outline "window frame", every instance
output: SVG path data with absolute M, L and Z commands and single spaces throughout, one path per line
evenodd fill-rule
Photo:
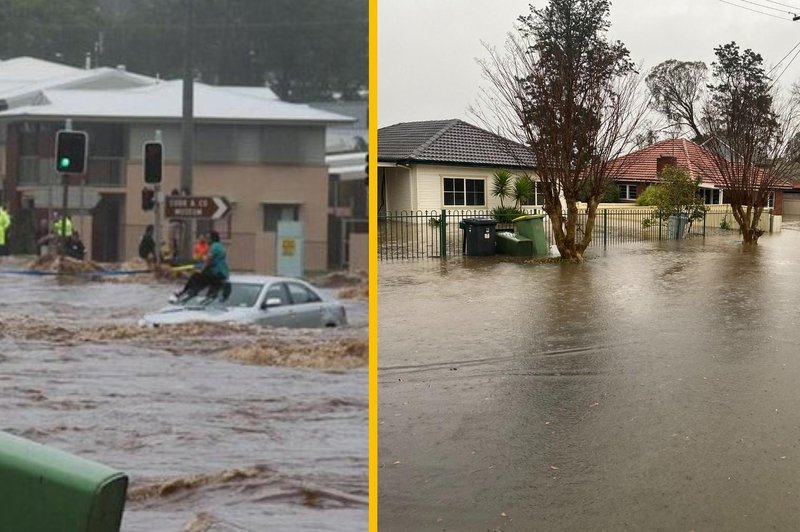
M 540 189 L 541 181 L 532 179 L 531 180 L 534 186 L 532 194 L 526 197 L 524 201 L 520 204 L 527 206 L 542 207 L 544 204 L 544 193 Z
M 487 188 L 486 184 L 487 180 L 485 177 L 463 176 L 442 175 L 440 184 L 441 196 L 441 202 L 443 207 L 465 208 L 487 208 L 487 197 L 486 199 Z M 446 189 L 446 184 L 448 180 L 456 181 L 460 180 L 462 183 L 461 192 L 454 188 L 451 192 Z M 447 198 L 448 194 L 461 194 L 463 199 L 463 203 L 448 203 Z M 481 184 L 481 192 L 467 191 L 467 181 L 477 182 Z M 479 204 L 477 203 L 467 203 L 467 199 L 470 194 L 474 195 L 479 194 L 481 195 L 483 202 Z
M 710 188 L 704 187 L 700 189 L 703 195 L 704 203 L 706 205 L 716 205 L 720 204 L 721 196 L 721 190 L 717 188 Z M 714 201 L 716 197 L 716 201 Z
M 620 200 L 630 201 L 634 201 L 637 199 L 638 195 L 637 191 L 638 187 L 637 183 L 623 182 L 618 182 L 618 186 L 620 194 Z M 631 196 L 631 191 L 633 192 L 632 197 Z

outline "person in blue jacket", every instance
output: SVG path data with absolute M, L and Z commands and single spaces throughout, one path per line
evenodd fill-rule
M 174 302 L 188 299 L 195 296 L 203 289 L 208 288 L 207 299 L 213 299 L 225 285 L 230 275 L 226 251 L 220 240 L 219 232 L 215 231 L 210 231 L 209 236 L 211 242 L 202 271 L 196 273 L 191 276 L 181 291 L 175 294 L 169 301 Z M 223 289 L 223 298 L 227 292 Z

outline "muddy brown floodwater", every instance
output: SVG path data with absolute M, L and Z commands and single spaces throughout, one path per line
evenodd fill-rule
M 472 257 L 424 262 L 379 264 L 379 531 L 680 530 L 798 530 L 800 506 L 800 221 L 786 219 L 782 233 L 764 236 L 755 250 L 743 251 L 735 235 L 639 244 L 596 252 L 583 264 L 529 264 L 513 259 Z
M 141 277 L 118 282 L 98 282 L 0 273 L 0 430 L 71 452 L 125 471 L 132 479 L 121 530 L 128 532 L 187 532 L 283 530 L 344 531 L 367 530 L 368 446 L 367 300 L 361 298 L 344 300 L 351 326 L 337 330 L 273 330 L 231 325 L 140 328 L 135 324 L 142 315 L 160 308 L 176 285 Z M 19 269 L 25 265 L 8 257 L 0 262 L 0 270 Z

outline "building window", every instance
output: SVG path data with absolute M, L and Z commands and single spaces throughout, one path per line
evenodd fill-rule
M 704 200 L 704 204 L 713 204 L 715 205 L 720 203 L 720 189 L 714 189 L 704 188 L 701 189 L 703 196 Z
M 532 193 L 521 201 L 521 205 L 533 205 L 540 206 L 544 204 L 544 199 L 543 186 L 541 182 L 537 181 L 533 181 L 533 189 Z
M 485 206 L 485 179 L 455 178 L 444 178 L 443 182 L 444 196 L 444 206 Z
M 263 230 L 267 232 L 277 232 L 277 226 L 279 221 L 300 221 L 300 204 L 263 204 Z
M 770 209 L 774 208 L 775 202 L 775 193 L 776 192 L 772 191 L 768 193 L 767 202 L 767 208 L 771 208 Z
M 619 184 L 620 198 L 622 200 L 635 200 L 637 197 L 637 184 Z

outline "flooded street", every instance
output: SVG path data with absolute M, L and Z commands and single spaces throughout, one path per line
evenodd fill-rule
M 756 250 L 744 251 L 735 235 L 621 246 L 593 252 L 584 264 L 530 264 L 518 259 L 473 257 L 379 264 L 379 519 L 381 532 L 416 530 L 519 530 L 796 530 L 800 498 L 800 220 L 785 220 L 782 233 L 763 236 Z
M 178 285 L 151 281 L 89 282 L 55 277 L 0 274 L 0 391 L 0 430 L 59 448 L 125 471 L 131 480 L 122 527 L 123 532 L 308 530 L 313 531 L 367 530 L 368 469 L 367 302 L 363 299 L 344 299 L 351 326 L 340 330 L 267 330 L 231 325 L 193 325 L 147 329 L 135 325 L 142 315 L 160 308 Z M 19 267 L 5 259 L 0 269 Z

